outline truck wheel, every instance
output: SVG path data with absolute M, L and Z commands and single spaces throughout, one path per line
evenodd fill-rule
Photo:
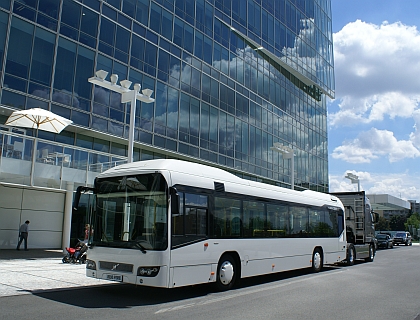
M 347 250 L 347 253 L 346 262 L 348 266 L 350 266 L 354 265 L 356 257 L 355 247 L 352 245 L 351 244 Z
M 315 272 L 320 272 L 322 268 L 323 264 L 323 259 L 322 255 L 321 250 L 317 248 L 317 249 L 314 250 L 312 258 L 312 271 Z
M 374 253 L 372 245 L 370 245 L 369 248 L 369 257 L 364 260 L 367 262 L 372 262 L 374 259 Z
M 223 291 L 231 289 L 234 285 L 236 281 L 237 277 L 237 272 L 235 260 L 229 254 L 225 254 L 220 259 L 218 264 L 216 284 L 218 290 Z

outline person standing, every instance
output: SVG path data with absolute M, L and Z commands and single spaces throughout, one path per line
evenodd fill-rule
M 91 238 L 93 234 L 93 228 L 89 225 L 91 224 L 87 224 L 85 225 L 84 238 L 84 242 L 87 244 Z
M 27 244 L 28 235 L 29 229 L 29 225 L 30 221 L 28 219 L 25 223 L 20 226 L 19 231 L 19 241 L 16 250 L 20 250 L 20 246 L 23 241 L 24 241 L 24 247 L 25 251 L 28 251 Z
M 84 239 L 86 242 L 89 238 L 90 232 L 90 226 L 89 224 L 85 224 Z

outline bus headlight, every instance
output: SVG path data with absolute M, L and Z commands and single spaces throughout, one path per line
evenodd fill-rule
M 150 277 L 155 277 L 159 273 L 160 267 L 139 267 L 137 271 L 137 276 Z
M 86 269 L 89 269 L 96 270 L 96 265 L 95 261 L 91 260 L 88 259 L 86 262 Z

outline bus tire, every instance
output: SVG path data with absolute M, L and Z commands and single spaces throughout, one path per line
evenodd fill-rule
M 346 264 L 349 266 L 350 266 L 354 265 L 356 257 L 356 255 L 355 248 L 353 244 L 350 244 L 347 250 Z
M 312 258 L 312 271 L 315 272 L 319 272 L 322 270 L 323 264 L 323 258 L 321 250 L 318 248 L 316 248 L 313 253 Z
M 364 260 L 367 262 L 372 262 L 374 259 L 374 253 L 373 246 L 371 245 L 369 245 L 369 257 Z
M 225 291 L 231 289 L 235 284 L 237 277 L 237 269 L 235 260 L 228 254 L 224 254 L 219 261 L 217 271 L 216 286 L 219 291 Z

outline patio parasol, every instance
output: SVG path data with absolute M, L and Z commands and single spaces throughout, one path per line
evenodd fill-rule
M 65 128 L 72 123 L 72 121 L 51 112 L 47 110 L 39 108 L 33 108 L 31 109 L 15 111 L 10 115 L 5 124 L 6 125 L 36 129 L 36 134 L 34 143 L 33 147 L 32 158 L 31 185 L 33 185 L 33 174 L 35 162 L 35 154 L 37 142 L 38 134 L 38 130 L 41 130 L 55 133 L 59 133 Z
M 5 124 L 7 125 L 20 127 L 31 128 L 38 130 L 48 131 L 55 133 L 59 133 L 66 127 L 72 123 L 72 121 L 46 110 L 39 108 L 15 111 L 10 115 Z

